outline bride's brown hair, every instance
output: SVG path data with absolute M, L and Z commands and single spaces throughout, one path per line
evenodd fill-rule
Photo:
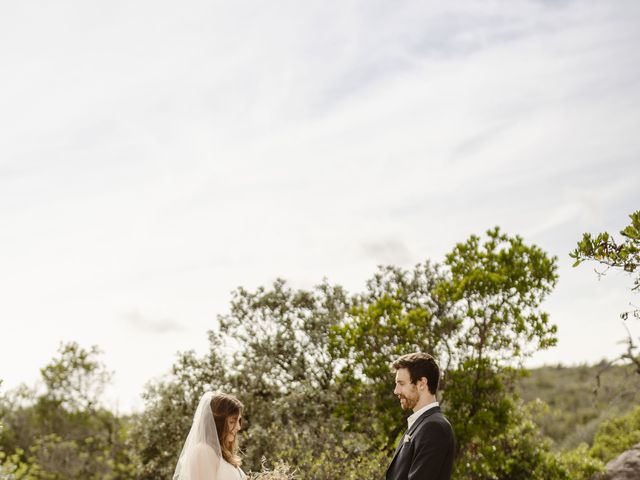
M 238 436 L 231 442 L 227 441 L 229 430 L 228 418 L 233 417 L 237 417 L 241 416 L 244 410 L 244 406 L 237 398 L 232 395 L 221 393 L 215 393 L 212 398 L 210 404 L 211 409 L 214 419 L 223 458 L 229 463 L 237 467 L 241 465 L 241 460 L 238 454 L 239 447 L 238 444 Z

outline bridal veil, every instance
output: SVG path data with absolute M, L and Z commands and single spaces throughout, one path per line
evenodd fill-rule
M 192 425 L 183 447 L 172 480 L 218 480 L 218 474 L 222 461 L 221 450 L 213 415 L 210 404 L 214 394 L 213 392 L 207 392 L 202 397 L 195 412 Z

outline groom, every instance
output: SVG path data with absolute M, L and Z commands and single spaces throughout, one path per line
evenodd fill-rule
M 408 429 L 400 441 L 393 459 L 386 473 L 386 480 L 450 480 L 455 452 L 455 441 L 451 425 L 441 412 L 436 396 L 440 373 L 437 363 L 431 355 L 424 353 L 412 353 L 398 358 L 392 365 L 396 372 L 396 385 L 393 393 L 399 398 L 402 409 L 412 409 L 413 413 L 408 419 Z

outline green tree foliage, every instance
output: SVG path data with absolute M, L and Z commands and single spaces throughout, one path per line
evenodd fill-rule
M 331 330 L 329 347 L 334 356 L 340 359 L 340 374 L 336 378 L 342 400 L 335 411 L 351 428 L 366 434 L 380 446 L 391 452 L 403 427 L 404 420 L 396 398 L 392 395 L 393 381 L 389 366 L 391 360 L 411 351 L 429 351 L 449 364 L 454 346 L 448 339 L 452 339 L 460 324 L 460 320 L 455 314 L 452 303 L 448 298 L 438 295 L 437 288 L 445 280 L 438 265 L 427 262 L 408 272 L 396 267 L 382 267 L 367 283 L 367 290 L 354 298 L 353 306 Z
M 603 423 L 596 433 L 591 451 L 591 455 L 602 460 L 605 463 L 615 458 L 620 454 L 640 442 L 640 406 L 636 406 L 632 411 L 625 415 Z
M 73 341 L 60 346 L 59 357 L 53 359 L 50 364 L 41 369 L 41 375 L 47 389 L 47 395 L 50 401 L 57 403 L 68 411 L 90 411 L 94 409 L 102 394 L 106 385 L 110 382 L 112 375 L 97 358 L 101 353 L 97 346 L 92 346 L 90 350 L 85 350 Z
M 486 444 L 486 438 L 506 434 L 511 430 L 509 418 L 514 415 L 509 399 L 513 396 L 514 381 L 524 358 L 536 350 L 548 348 L 556 343 L 556 327 L 549 322 L 548 314 L 540 310 L 540 303 L 552 290 L 557 280 L 555 257 L 551 259 L 535 245 L 525 245 L 521 237 L 509 237 L 495 229 L 488 232 L 486 242 L 473 235 L 466 243 L 458 244 L 446 258 L 445 264 L 450 270 L 450 276 L 440 289 L 456 302 L 461 320 L 461 328 L 456 340 L 455 348 L 458 353 L 459 361 L 446 390 L 448 406 L 463 460 L 457 464 L 464 470 L 466 454 Z M 528 450 L 525 442 L 517 444 Z
M 596 474 L 604 470 L 604 463 L 600 460 L 591 456 L 587 443 L 581 443 L 575 449 L 557 454 L 557 458 L 561 466 L 561 473 L 558 477 L 562 479 L 571 480 L 592 480 L 597 478 Z
M 347 478 L 359 469 L 377 477 L 380 472 L 379 452 L 371 450 L 368 439 L 359 434 L 348 431 L 344 423 L 333 414 L 344 395 L 335 377 L 340 357 L 329 347 L 331 329 L 347 314 L 353 303 L 343 288 L 325 283 L 308 290 L 293 290 L 282 280 L 277 280 L 269 289 L 261 287 L 253 292 L 240 288 L 234 294 L 229 313 L 219 317 L 220 339 L 235 347 L 229 371 L 233 390 L 239 393 L 247 408 L 246 415 L 249 425 L 245 438 L 247 467 L 255 470 L 260 468 L 260 457 L 265 454 L 269 460 L 279 459 L 297 467 L 308 478 Z
M 607 267 L 620 269 L 631 274 L 635 274 L 632 289 L 636 291 L 640 290 L 640 276 L 635 272 L 640 272 L 640 210 L 629 215 L 631 223 L 618 233 L 623 237 L 622 242 L 616 240 L 607 232 L 599 233 L 594 237 L 589 233 L 584 233 L 582 239 L 578 244 L 576 249 L 569 254 L 575 260 L 574 267 L 585 261 L 595 261 Z
M 24 456 L 24 452 L 18 449 L 12 455 L 7 455 L 4 451 L 0 450 L 0 478 L 27 480 L 28 479 L 42 478 L 42 473 L 38 465 L 30 464 L 22 460 Z
M 484 478 L 489 479 L 530 480 L 591 480 L 593 475 L 603 470 L 604 465 L 600 460 L 589 455 L 589 447 L 583 443 L 573 450 L 553 453 L 551 449 L 551 440 L 544 436 L 534 421 L 535 411 L 541 407 L 540 402 L 533 402 L 525 405 L 505 398 L 503 408 L 508 413 L 503 420 L 507 423 L 493 436 L 488 436 L 484 442 L 474 442 L 463 459 L 458 460 L 457 475 L 464 479 L 473 479 Z
M 620 242 L 607 232 L 599 233 L 594 237 L 589 233 L 584 233 L 582 240 L 578 242 L 577 248 L 570 253 L 571 257 L 575 259 L 574 268 L 586 261 L 595 261 L 609 269 L 612 268 L 621 270 L 630 274 L 633 279 L 632 292 L 640 292 L 640 210 L 629 215 L 631 222 L 619 232 L 624 239 Z M 636 366 L 637 373 L 640 374 L 640 356 L 637 345 L 629 331 L 627 341 L 627 350 L 615 360 L 630 361 Z M 622 312 L 620 316 L 623 320 L 627 320 L 630 315 L 640 320 L 640 309 L 636 306 L 631 310 Z M 606 270 L 602 272 L 597 272 L 599 276 L 606 274 Z
M 370 437 L 382 440 L 383 447 L 392 448 L 402 427 L 397 401 L 391 394 L 389 361 L 398 355 L 417 350 L 432 352 L 439 359 L 444 371 L 442 402 L 454 426 L 461 456 L 460 466 L 490 439 L 507 433 L 516 412 L 512 398 L 513 383 L 522 360 L 533 351 L 555 345 L 556 327 L 549 322 L 548 315 L 539 309 L 540 303 L 552 289 L 557 279 L 555 261 L 536 246 L 525 245 L 522 238 L 505 235 L 496 228 L 487 232 L 485 240 L 475 236 L 456 246 L 441 266 L 426 262 L 409 273 L 393 267 L 383 268 L 368 284 L 368 291 L 359 297 L 356 305 L 333 331 L 334 347 L 345 360 L 339 380 L 354 400 L 344 418 L 375 418 L 374 422 L 355 421 L 353 426 L 368 425 Z M 485 478 L 459 467 L 459 474 Z
M 42 394 L 25 387 L 3 395 L 0 401 L 0 417 L 4 428 L 0 432 L 0 449 L 3 453 L 3 468 L 17 478 L 61 480 L 75 478 L 98 479 L 121 479 L 132 478 L 132 460 L 129 456 L 127 442 L 127 422 L 100 406 L 100 395 L 109 376 L 98 358 L 99 352 L 97 348 L 86 350 L 75 343 L 61 345 L 58 356 L 41 370 L 46 389 Z
M 508 399 L 503 399 L 501 411 L 505 414 L 504 418 L 491 420 L 502 422 L 499 430 L 494 426 L 483 442 L 471 442 L 468 446 L 464 456 L 458 464 L 457 473 L 461 478 L 478 479 L 510 479 L 514 480 L 545 479 L 557 479 L 564 478 L 562 466 L 549 452 L 548 444 L 541 436 L 537 427 L 531 420 Z

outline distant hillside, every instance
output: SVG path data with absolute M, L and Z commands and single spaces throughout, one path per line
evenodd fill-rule
M 549 406 L 548 410 L 535 408 L 535 418 L 545 434 L 554 441 L 554 448 L 559 449 L 573 448 L 581 442 L 591 443 L 595 432 L 599 424 L 606 419 L 626 413 L 635 406 L 640 405 L 640 375 L 630 366 L 619 366 L 607 368 L 602 363 L 594 366 L 582 365 L 570 367 L 560 365 L 543 367 L 530 370 L 529 375 L 521 380 L 517 388 L 518 392 L 526 404 L 539 398 Z M 597 377 L 600 372 L 600 386 L 598 386 Z

